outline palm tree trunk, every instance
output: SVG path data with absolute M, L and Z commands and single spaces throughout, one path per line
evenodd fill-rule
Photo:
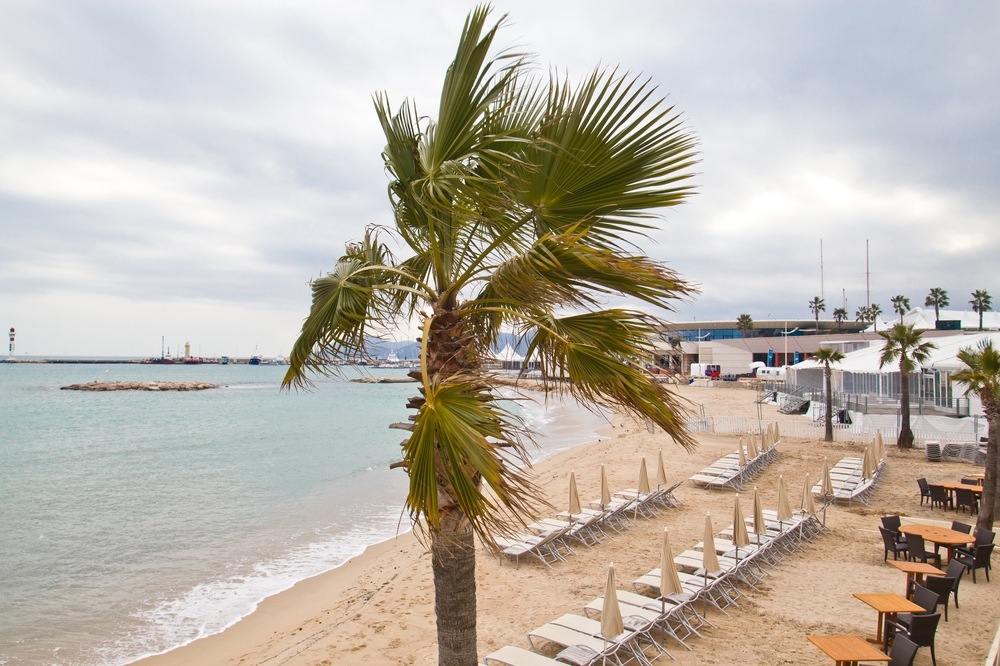
M 826 419 L 824 441 L 833 442 L 833 425 L 832 402 L 832 371 L 828 361 L 825 364 L 825 386 L 826 394 L 825 398 L 826 406 Z
M 987 454 L 985 466 L 985 477 L 983 481 L 983 490 L 977 522 L 977 526 L 991 531 L 1000 506 L 1000 489 L 997 484 L 1000 480 L 1000 435 L 1000 419 L 995 415 L 989 421 L 989 434 L 987 448 Z
M 431 534 L 431 550 L 435 592 L 435 610 L 437 622 L 438 654 L 438 666 L 476 666 L 477 661 L 475 551 L 473 534 L 466 521 L 462 520 L 467 525 L 448 532 L 444 526 Z
M 897 446 L 901 449 L 910 449 L 913 445 L 914 437 L 910 425 L 910 397 L 908 373 L 901 371 L 901 427 L 897 441 Z

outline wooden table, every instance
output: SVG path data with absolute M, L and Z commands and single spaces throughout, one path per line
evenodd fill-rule
M 916 613 L 924 612 L 923 607 L 899 595 L 892 593 L 872 593 L 860 594 L 856 593 L 852 595 L 878 612 L 878 619 L 877 630 L 875 639 L 868 639 L 869 642 L 879 644 L 887 648 L 884 644 L 886 640 L 886 634 L 883 630 L 888 620 L 894 620 L 897 613 L 903 612 Z
M 975 486 L 966 484 L 949 482 L 945 483 L 932 484 L 934 485 L 938 485 L 952 491 L 959 489 L 971 490 L 974 494 L 980 494 L 984 491 L 982 485 Z
M 945 528 L 927 525 L 909 524 L 900 526 L 899 531 L 908 534 L 918 534 L 932 542 L 937 546 L 947 546 L 949 563 L 952 558 L 953 548 L 958 545 L 966 545 L 975 542 L 975 537 L 968 534 Z
M 922 584 L 924 574 L 945 576 L 945 572 L 929 564 L 918 562 L 890 560 L 888 563 L 906 574 L 907 578 L 905 593 L 906 598 L 910 597 L 911 586 L 915 583 Z
M 807 636 L 807 639 L 835 661 L 836 666 L 846 666 L 857 665 L 860 661 L 879 662 L 889 662 L 890 658 L 884 653 L 871 646 L 864 640 L 856 636 Z

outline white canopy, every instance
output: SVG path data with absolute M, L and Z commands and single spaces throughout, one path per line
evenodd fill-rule
M 524 357 L 516 353 L 508 343 L 500 352 L 494 352 L 494 358 L 499 361 L 506 362 L 524 362 Z

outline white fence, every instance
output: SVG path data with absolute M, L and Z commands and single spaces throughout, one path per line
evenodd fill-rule
M 1000 666 L 1000 627 L 994 639 L 989 653 L 984 666 Z
M 690 432 L 708 432 L 718 434 L 758 434 L 776 421 L 750 419 L 745 417 L 724 416 L 722 417 L 706 417 L 687 419 L 686 426 Z M 869 443 L 877 432 L 881 432 L 883 439 L 888 443 L 894 443 L 900 431 L 896 426 L 852 424 L 834 424 L 834 441 L 858 443 Z M 916 448 L 923 448 L 926 441 L 936 441 L 942 444 L 942 450 L 950 444 L 953 451 L 957 447 L 963 451 L 967 448 L 974 451 L 978 446 L 972 435 L 967 433 L 942 431 L 932 427 L 926 427 L 914 430 L 915 444 Z M 820 422 L 798 421 L 789 420 L 777 422 L 782 436 L 798 439 L 822 439 L 824 435 L 824 424 Z M 965 458 L 965 454 L 956 452 L 953 458 Z

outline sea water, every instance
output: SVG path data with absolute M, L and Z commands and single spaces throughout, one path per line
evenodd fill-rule
M 409 530 L 409 517 L 401 513 L 408 483 L 404 471 L 387 469 L 400 455 L 402 432 L 387 429 L 388 423 L 407 420 L 406 399 L 416 394 L 415 384 L 357 384 L 344 377 L 317 380 L 311 392 L 280 392 L 280 382 L 286 368 L 278 366 L 0 364 L 0 664 L 123 664 L 219 632 L 254 610 L 259 601 L 311 576 L 336 567 L 371 545 Z M 522 401 L 517 408 L 528 425 L 540 433 L 538 457 L 591 439 L 605 418 L 563 403 L 544 406 Z M 95 380 L 194 380 L 220 384 L 220 389 L 192 392 L 87 392 L 59 390 L 61 386 Z M 403 374 L 406 370 L 369 370 L 369 374 Z

